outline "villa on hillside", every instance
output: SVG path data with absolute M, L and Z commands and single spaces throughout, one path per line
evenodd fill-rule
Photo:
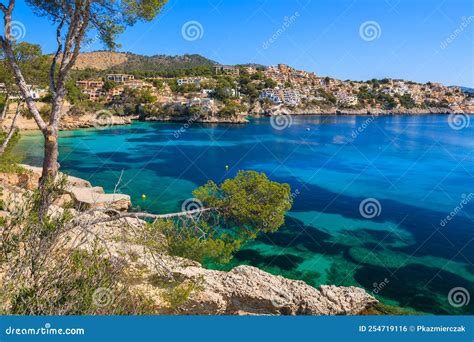
M 122 83 L 126 81 L 134 80 L 134 76 L 133 75 L 123 74 L 107 74 L 106 76 L 106 80 Z
M 291 89 L 285 89 L 283 92 L 283 99 L 284 103 L 290 105 L 294 106 L 298 105 L 301 101 L 301 96 L 299 92 Z
M 273 104 L 280 104 L 283 102 L 278 94 L 278 91 L 274 89 L 263 89 L 259 97 L 260 101 L 261 100 L 269 99 Z
M 105 82 L 101 80 L 82 80 L 76 81 L 76 86 L 80 88 L 83 94 L 87 95 L 89 100 L 95 102 L 103 100 L 110 101 L 117 97 L 122 95 L 125 88 L 138 89 L 152 89 L 154 88 L 152 84 L 148 82 L 142 80 L 138 80 L 134 79 L 133 75 L 111 74 L 106 76 L 106 80 L 115 80 L 113 81 L 121 83 L 120 86 L 115 87 L 111 89 L 105 90 L 104 87 Z M 130 78 L 126 76 L 132 76 Z
M 192 106 L 197 106 L 201 107 L 202 110 L 207 111 L 212 111 L 212 110 L 214 106 L 214 100 L 209 98 L 201 98 L 195 97 L 188 100 L 187 106 L 191 107 Z
M 301 96 L 299 92 L 295 90 L 291 89 L 282 89 L 284 90 L 276 89 L 263 89 L 259 97 L 260 100 L 269 99 L 272 103 L 277 105 L 283 103 L 289 105 L 294 106 L 298 105 L 301 101 Z
M 348 94 L 344 92 L 337 92 L 335 95 L 338 104 L 346 106 L 353 106 L 358 104 L 358 99 L 356 96 Z
M 205 78 L 195 77 L 193 78 L 181 78 L 176 81 L 179 86 L 181 86 L 187 84 L 194 84 L 198 86 L 203 82 L 207 80 Z
M 229 75 L 238 76 L 239 74 L 239 68 L 235 66 L 227 65 L 214 65 L 212 68 L 213 75 Z

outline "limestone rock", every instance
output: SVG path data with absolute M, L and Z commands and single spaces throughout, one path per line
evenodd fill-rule
M 353 287 L 321 286 L 318 290 L 302 281 L 287 279 L 283 277 L 273 275 L 251 266 L 239 266 L 228 272 L 215 271 L 198 268 L 188 267 L 177 273 L 196 279 L 200 278 L 204 280 L 204 290 L 194 296 L 181 308 L 182 313 L 193 314 L 235 314 L 258 315 L 353 315 L 375 304 L 377 300 L 361 288 Z
M 38 182 L 40 176 L 34 172 L 30 172 L 28 169 L 24 172 L 20 173 L 0 173 L 0 184 L 14 186 L 19 187 L 24 189 L 33 190 L 37 188 Z
M 86 187 L 71 186 L 66 190 L 74 199 L 78 205 L 82 208 L 112 208 L 118 210 L 127 210 L 131 205 L 131 201 L 130 196 L 123 194 L 105 194 L 102 188 Z
M 89 181 L 76 177 L 67 175 L 68 184 L 69 184 L 72 186 L 80 187 L 84 187 L 91 188 L 92 186 L 90 182 Z M 103 193 L 103 188 L 102 191 Z

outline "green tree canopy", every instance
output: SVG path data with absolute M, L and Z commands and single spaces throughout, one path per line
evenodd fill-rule
M 260 173 L 253 171 L 239 171 L 235 178 L 225 180 L 220 186 L 212 181 L 197 189 L 193 193 L 194 197 L 202 201 L 205 206 L 217 209 L 226 218 L 226 225 L 238 227 L 239 235 L 248 238 L 253 238 L 260 232 L 275 232 L 284 222 L 284 214 L 292 207 L 292 199 L 289 185 L 271 181 L 267 177 L 264 173 Z
M 176 219 L 158 219 L 148 227 L 144 240 L 148 242 L 150 247 L 160 250 L 164 246 L 158 242 L 164 239 L 165 248 L 169 254 L 183 257 L 206 263 L 226 263 L 230 261 L 234 253 L 246 242 L 253 239 L 261 232 L 272 233 L 283 225 L 285 212 L 292 207 L 292 198 L 289 185 L 270 181 L 265 174 L 252 171 L 239 171 L 235 178 L 225 180 L 222 184 L 218 185 L 212 181 L 192 192 L 197 202 L 201 202 L 204 207 L 198 217 L 191 216 L 191 220 L 186 215 L 183 222 L 182 216 Z
M 140 21 L 150 21 L 156 17 L 167 0 L 109 0 L 79 1 L 67 0 L 63 1 L 51 0 L 27 0 L 26 2 L 31 6 L 37 15 L 47 17 L 58 24 L 65 18 L 66 25 L 78 19 L 71 15 L 76 8 L 81 5 L 88 18 L 89 23 L 86 29 L 89 33 L 93 32 L 95 36 L 105 44 L 107 48 L 115 48 L 120 46 L 116 41 L 117 35 L 123 32 L 126 26 L 131 26 Z

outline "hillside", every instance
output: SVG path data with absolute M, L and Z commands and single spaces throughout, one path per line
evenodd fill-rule
M 101 70 L 105 70 L 114 66 L 120 65 L 126 62 L 129 58 L 130 54 L 114 52 L 100 51 L 95 51 L 97 52 L 81 53 L 76 62 L 74 69 L 79 70 L 90 69 Z
M 102 71 L 105 70 L 120 72 L 137 72 L 141 73 L 148 72 L 166 72 L 185 69 L 189 69 L 199 67 L 209 67 L 217 62 L 215 62 L 196 54 L 177 56 L 170 56 L 160 55 L 148 56 L 119 52 L 97 51 L 96 52 L 82 53 L 78 58 L 75 70 L 93 69 Z

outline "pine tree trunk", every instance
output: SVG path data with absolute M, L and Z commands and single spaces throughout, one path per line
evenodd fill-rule
M 45 136 L 45 142 L 44 147 L 45 149 L 43 165 L 43 170 L 41 180 L 43 183 L 47 179 L 54 180 L 58 173 L 58 164 L 57 160 L 58 156 L 58 150 L 57 133 L 55 134 L 52 133 Z
M 39 211 L 40 217 L 43 217 L 46 213 L 48 209 L 51 204 L 51 190 L 53 189 L 55 180 L 57 179 L 58 171 L 58 136 L 57 131 L 51 132 L 49 129 L 46 135 L 45 133 L 44 152 L 44 157 L 42 173 L 39 184 L 40 194 L 41 198 L 40 202 Z

